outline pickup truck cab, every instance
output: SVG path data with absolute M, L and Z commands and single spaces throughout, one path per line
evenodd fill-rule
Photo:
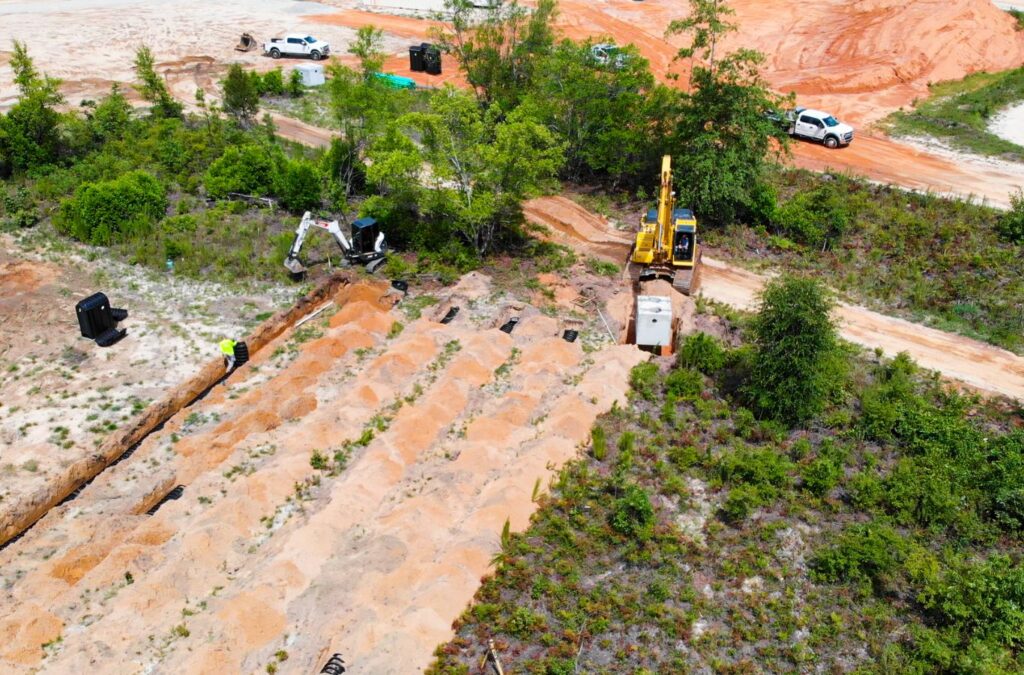
M 786 128 L 789 135 L 822 142 L 825 146 L 831 149 L 848 145 L 852 142 L 854 134 L 853 127 L 840 122 L 833 116 L 826 112 L 803 108 L 797 108 L 786 113 L 779 119 Z
M 330 44 L 307 35 L 291 34 L 283 37 L 273 38 L 268 42 L 264 43 L 263 48 L 264 52 L 276 60 L 283 55 L 290 56 L 307 56 L 317 61 L 328 56 L 330 52 Z

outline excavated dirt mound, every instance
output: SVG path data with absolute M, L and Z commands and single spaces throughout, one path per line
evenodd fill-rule
M 456 320 L 443 326 L 432 313 L 410 322 L 386 285 L 356 285 L 337 294 L 328 310 L 269 344 L 225 383 L 145 439 L 131 457 L 105 471 L 74 500 L 54 509 L 21 539 L 0 553 L 0 671 L 39 667 L 44 672 L 262 672 L 280 649 L 288 652 L 287 672 L 317 672 L 331 653 L 341 653 L 354 672 L 409 674 L 423 669 L 475 591 L 499 545 L 503 523 L 522 530 L 535 507 L 531 495 L 587 441 L 594 418 L 626 394 L 629 369 L 647 355 L 609 341 L 568 343 L 557 336 L 561 321 L 494 291 L 485 275 L 468 276 L 435 306 L 459 305 Z M 522 319 L 510 335 L 497 330 L 498 321 L 509 314 Z M 178 485 L 184 487 L 177 499 L 164 499 Z

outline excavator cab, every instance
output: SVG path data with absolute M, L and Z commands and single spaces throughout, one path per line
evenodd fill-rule
M 672 262 L 673 266 L 692 266 L 696 249 L 696 220 L 692 212 L 688 209 L 675 209 L 673 215 L 673 224 L 674 228 L 673 239 Z
M 378 237 L 380 233 L 380 226 L 374 218 L 370 217 L 364 217 L 353 222 L 351 228 L 352 246 L 352 254 L 361 258 L 367 256 L 371 256 L 376 253 L 375 246 Z

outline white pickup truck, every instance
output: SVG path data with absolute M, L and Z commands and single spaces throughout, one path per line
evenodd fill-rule
M 273 38 L 268 42 L 264 43 L 263 47 L 264 53 L 275 59 L 285 56 L 308 56 L 317 61 L 330 55 L 330 45 L 309 35 L 305 36 L 298 34 L 290 34 L 283 37 Z
M 781 125 L 791 136 L 820 141 L 828 148 L 832 149 L 850 144 L 854 136 L 854 131 L 852 127 L 839 121 L 829 113 L 816 110 L 798 107 L 794 110 L 783 113 L 771 113 L 767 116 Z

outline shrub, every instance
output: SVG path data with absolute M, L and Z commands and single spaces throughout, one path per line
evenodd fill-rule
M 841 465 L 830 458 L 820 457 L 803 468 L 802 475 L 804 489 L 819 497 L 825 496 L 837 485 L 843 474 L 843 469 Z
M 73 197 L 62 202 L 58 219 L 59 227 L 80 241 L 100 245 L 108 245 L 148 231 L 152 224 L 164 216 L 168 205 L 163 185 L 153 176 L 143 171 L 132 171 L 114 180 L 80 185 Z
M 204 185 L 208 194 L 215 198 L 222 198 L 233 192 L 263 196 L 269 195 L 272 191 L 278 163 L 275 153 L 269 149 L 256 145 L 229 146 L 223 154 L 211 164 L 204 177 Z
M 908 554 L 908 545 L 902 536 L 890 527 L 876 522 L 871 523 L 852 525 L 842 532 L 832 546 L 818 552 L 811 561 L 811 568 L 815 577 L 820 580 L 832 582 L 841 581 L 870 581 L 877 586 L 884 582 L 899 566 Z
M 666 392 L 674 398 L 691 399 L 697 398 L 705 388 L 703 376 L 698 372 L 694 370 L 684 369 L 675 369 L 667 377 L 665 381 Z
M 1016 193 L 1011 195 L 1011 208 L 1000 217 L 996 227 L 1000 237 L 1007 241 L 1018 244 L 1024 244 L 1024 192 L 1018 189 Z
M 882 483 L 877 476 L 870 472 L 864 471 L 854 475 L 850 478 L 848 489 L 851 504 L 859 510 L 871 510 L 880 504 L 884 496 L 884 489 Z
M 658 378 L 658 369 L 657 365 L 651 362 L 645 362 L 637 365 L 630 371 L 630 384 L 633 390 L 637 392 L 644 400 L 654 400 L 654 386 Z
M 819 282 L 807 278 L 784 277 L 769 282 L 762 294 L 760 310 L 752 325 L 756 352 L 746 391 L 754 408 L 761 414 L 792 425 L 803 423 L 819 413 L 831 395 L 840 387 L 845 377 L 845 360 L 838 346 L 835 326 L 830 316 L 832 302 L 825 289 Z
M 714 375 L 725 366 L 726 355 L 724 350 L 715 338 L 703 332 L 699 332 L 686 337 L 678 353 L 677 363 L 680 367 L 696 369 L 710 376 Z
M 623 535 L 641 541 L 648 539 L 653 535 L 653 531 L 655 519 L 653 507 L 647 493 L 642 487 L 635 485 L 630 485 L 625 488 L 623 496 L 616 500 L 613 506 L 610 522 L 613 529 Z
M 758 449 L 742 448 L 733 452 L 722 454 L 715 467 L 715 474 L 719 480 L 731 484 L 744 484 L 756 487 L 762 496 L 769 500 L 777 496 L 780 489 L 788 486 L 790 482 L 789 471 L 792 465 L 784 456 L 769 448 Z
M 281 68 L 278 67 L 263 74 L 259 85 L 259 93 L 263 95 L 280 96 L 285 94 L 285 84 Z
M 286 162 L 280 172 L 276 184 L 275 191 L 279 198 L 282 206 L 290 211 L 297 212 L 317 209 L 321 204 L 321 176 L 319 170 L 310 162 L 303 160 Z
M 534 631 L 546 625 L 543 617 L 535 614 L 527 608 L 519 606 L 514 610 L 505 627 L 506 631 L 517 638 L 524 639 L 529 638 Z
M 820 247 L 827 244 L 828 240 L 841 238 L 848 228 L 851 218 L 847 200 L 842 196 L 834 183 L 827 183 L 813 190 L 799 193 L 787 202 L 776 209 L 772 219 L 777 228 L 789 238 L 809 246 Z
M 734 524 L 745 520 L 756 509 L 764 505 L 765 501 L 756 487 L 751 485 L 738 485 L 730 490 L 722 506 L 722 511 L 726 520 Z
M 966 643 L 978 638 L 1006 648 L 1018 648 L 1024 644 L 1024 567 L 1011 561 L 1007 555 L 994 555 L 989 559 L 976 562 L 954 562 L 945 573 L 923 576 L 922 587 L 917 599 L 938 624 L 953 627 Z
M 591 432 L 592 442 L 592 453 L 595 459 L 599 461 L 603 461 L 607 453 L 607 444 L 605 431 L 603 427 L 599 425 L 595 425 Z

